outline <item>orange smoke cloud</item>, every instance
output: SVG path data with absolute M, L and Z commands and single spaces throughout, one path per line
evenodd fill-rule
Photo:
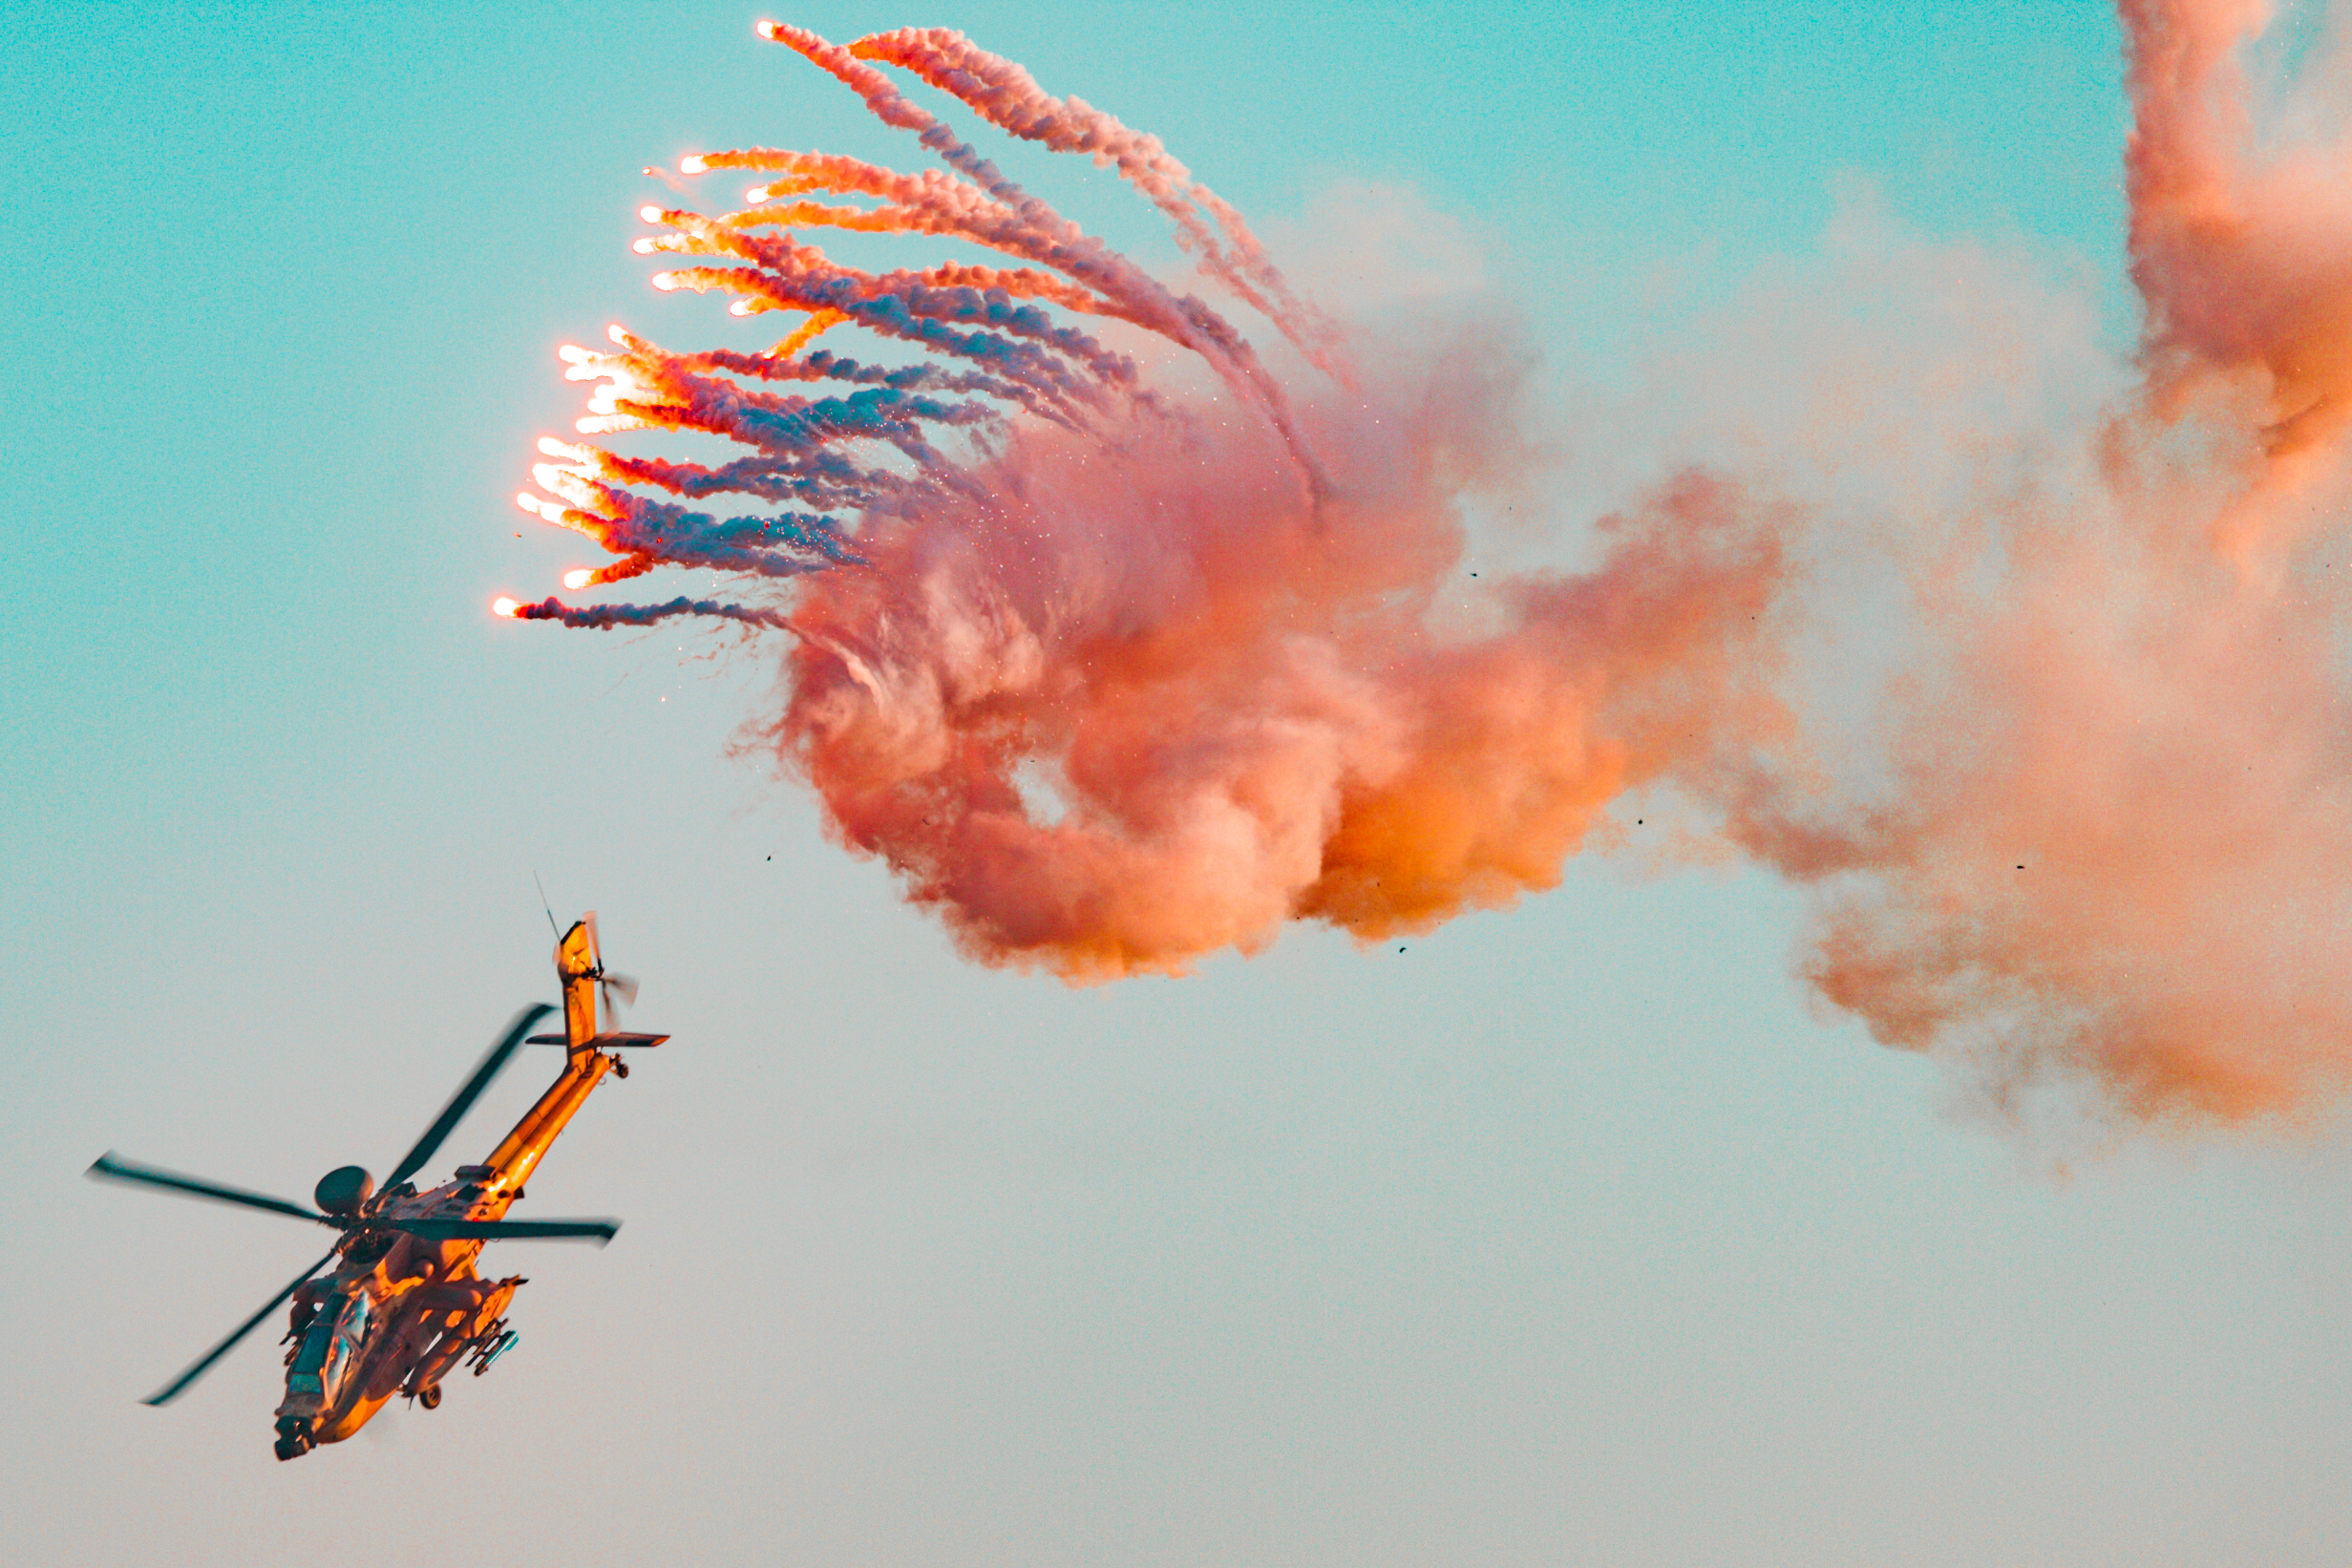
M 2035 497 L 1999 534 L 2005 571 L 1974 590 L 1920 585 L 1922 652 L 1883 735 L 1884 789 L 1829 790 L 1816 779 L 1777 781 L 1767 798 L 1743 801 L 1734 835 L 1754 854 L 1820 890 L 1821 926 L 1805 972 L 1826 1000 L 1863 1018 L 1881 1041 L 1967 1064 L 1974 1083 L 2008 1108 L 2054 1079 L 2097 1082 L 2114 1104 L 2144 1117 L 2187 1112 L 2234 1119 L 2288 1107 L 2341 1086 L 2352 1062 L 2352 928 L 2339 870 L 2352 848 L 2352 704 L 2343 689 L 2341 591 L 2281 591 L 2248 580 L 2204 541 L 2204 527 L 2233 494 L 2214 485 L 2171 494 L 2182 476 L 2161 465 L 2116 478 L 2106 494 Z
M 1134 433 L 1115 450 L 1061 432 L 1025 431 L 975 474 L 991 503 L 885 523 L 859 539 L 876 570 L 813 579 L 794 614 L 791 697 L 769 737 L 820 793 L 845 843 L 885 858 L 977 958 L 1036 964 L 1079 980 L 1176 968 L 1209 949 L 1261 946 L 1289 919 L 1320 919 L 1375 938 L 1552 885 L 1600 812 L 1621 793 L 1775 724 L 1768 631 L 1783 568 L 1772 520 L 1726 485 L 1693 477 L 1607 525 L 1614 544 L 1590 575 L 1502 581 L 1479 596 L 1484 628 L 1440 630 L 1440 591 L 1462 601 L 1460 503 L 1482 486 L 1516 480 L 1513 385 L 1479 385 L 1472 372 L 1451 406 L 1351 399 L 1309 427 L 1331 470 L 1331 497 L 1319 511 L 1299 496 L 1280 441 L 1246 425 L 1203 445 L 1200 429 L 1176 423 Z
M 2136 120 L 2128 151 L 2133 278 L 2148 307 L 2142 351 L 2096 407 L 2024 430 L 1984 421 L 2027 400 L 2014 355 L 1908 382 L 1883 368 L 1842 391 L 1825 428 L 1868 408 L 1899 438 L 1830 453 L 1819 468 L 1693 464 L 1598 526 L 1594 564 L 1578 573 L 1466 576 L 1469 517 L 1535 484 L 1539 434 L 1514 355 L 1477 332 L 1418 350 L 1339 327 L 1300 300 L 1242 222 L 1156 142 L 948 32 L 906 30 L 837 47 L 794 27 L 762 25 L 949 166 L 913 177 L 842 157 L 750 148 L 685 159 L 684 174 L 759 170 L 748 209 L 713 217 L 657 206 L 644 249 L 704 258 L 656 280 L 802 319 L 767 351 L 672 352 L 615 327 L 612 353 L 565 350 L 574 378 L 602 382 L 583 434 L 685 431 L 736 443 L 731 462 L 683 462 L 552 440 L 527 508 L 612 552 L 591 584 L 677 566 L 733 573 L 747 595 L 578 608 L 550 600 L 501 613 L 599 628 L 699 614 L 792 633 L 784 704 L 751 739 L 816 788 L 840 842 L 886 860 L 971 956 L 1087 981 L 1169 970 L 1314 919 L 1371 941 L 1550 886 L 1627 791 L 1647 791 L 1811 892 L 1819 922 L 1802 969 L 1818 995 L 1893 1046 L 1935 1053 L 2008 1109 L 2059 1083 L 2130 1116 L 2247 1118 L 2337 1092 L 2352 1073 L 2352 749 L 2341 468 L 2352 432 L 2352 140 L 2322 134 L 2310 78 L 2267 95 L 2243 62 L 2267 11 L 2245 0 L 2123 0 Z M 1078 230 L 907 97 L 885 67 L 949 94 L 1009 135 L 1106 163 L 1167 216 L 1208 281 L 1271 324 L 1306 363 L 1285 379 L 1225 315 Z M 1906 655 L 1875 683 L 1838 654 L 1839 580 L 1882 572 Z M 862 272 L 796 237 L 804 228 L 951 238 L 1004 262 Z M 819 330 L 880 340 L 898 354 L 870 362 L 811 347 Z M 1791 343 L 1770 397 L 1782 400 L 1820 344 Z M 729 518 L 688 507 L 729 493 L 773 508 Z M 1927 301 L 1959 318 L 1998 305 Z

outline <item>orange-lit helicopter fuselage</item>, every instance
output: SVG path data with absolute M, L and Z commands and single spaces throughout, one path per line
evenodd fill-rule
M 607 1220 L 515 1221 L 505 1218 L 554 1140 L 607 1074 L 628 1075 L 619 1050 L 658 1045 L 667 1036 L 598 1030 L 598 991 L 633 993 L 633 984 L 604 972 L 592 915 L 560 937 L 555 962 L 563 989 L 564 1033 L 526 1037 L 525 1031 L 553 1009 L 541 1005 L 521 1013 L 379 1192 L 355 1165 L 330 1172 L 315 1189 L 316 1209 L 104 1155 L 89 1171 L 95 1176 L 138 1182 L 308 1219 L 345 1232 L 331 1251 L 148 1404 L 167 1403 L 290 1297 L 286 1394 L 276 1413 L 276 1453 L 283 1460 L 352 1435 L 395 1394 L 436 1408 L 444 1379 L 468 1363 L 477 1377 L 517 1340 L 504 1316 L 522 1277 L 483 1279 L 477 1266 L 486 1240 L 514 1239 L 609 1240 L 619 1226 Z M 554 1083 L 481 1164 L 460 1167 L 452 1181 L 420 1193 L 408 1178 L 423 1166 L 517 1048 L 529 1042 L 563 1046 L 566 1063 Z

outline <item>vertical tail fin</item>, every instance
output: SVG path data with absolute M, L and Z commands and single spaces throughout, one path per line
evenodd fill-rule
M 596 982 L 601 966 L 591 917 L 576 923 L 562 935 L 555 953 L 556 967 L 563 995 L 567 1046 L 574 1052 L 585 1047 L 598 1033 Z

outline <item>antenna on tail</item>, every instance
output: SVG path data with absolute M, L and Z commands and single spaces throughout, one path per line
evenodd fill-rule
M 534 881 L 541 899 L 542 906 L 550 924 L 551 929 L 560 944 L 562 939 L 562 933 L 556 921 L 538 873 L 534 867 L 533 874 Z

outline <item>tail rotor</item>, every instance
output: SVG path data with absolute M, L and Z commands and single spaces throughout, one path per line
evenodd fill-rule
M 583 922 L 586 927 L 591 966 L 590 973 L 599 985 L 608 1025 L 618 1025 L 619 1011 L 615 998 L 633 1006 L 640 985 L 634 978 L 607 971 L 603 961 L 596 914 L 591 910 L 583 916 Z

